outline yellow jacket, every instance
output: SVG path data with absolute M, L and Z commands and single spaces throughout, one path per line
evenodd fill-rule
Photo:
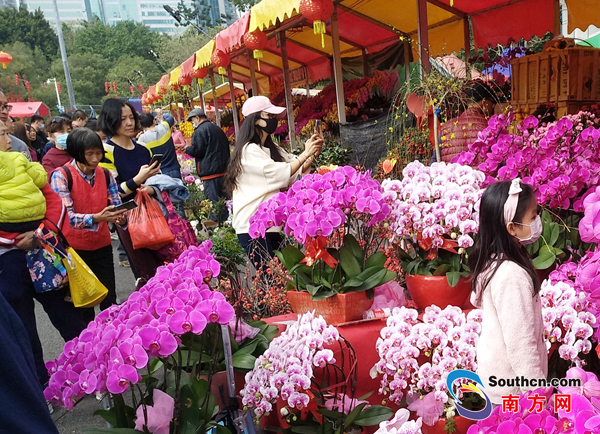
M 47 184 L 47 174 L 41 164 L 29 162 L 21 153 L 15 152 L 0 152 L 0 223 L 23 223 L 43 219 L 46 212 L 46 202 L 41 189 Z

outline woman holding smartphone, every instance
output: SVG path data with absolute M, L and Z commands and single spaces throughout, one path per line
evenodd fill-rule
M 100 165 L 112 171 L 117 181 L 122 200 L 127 201 L 134 198 L 136 191 L 142 187 L 150 195 L 154 195 L 154 190 L 150 187 L 143 185 L 146 180 L 160 172 L 160 164 L 157 160 L 151 164 L 151 153 L 147 148 L 139 144 L 135 139 L 136 133 L 140 126 L 139 116 L 131 104 L 124 100 L 111 98 L 104 102 L 99 120 L 99 128 L 106 134 L 107 139 L 104 144 L 105 158 Z M 154 276 L 157 267 L 163 264 L 158 258 L 155 251 L 147 249 L 133 249 L 130 236 L 127 231 L 117 227 L 118 234 L 127 254 L 134 275 L 143 283 Z
M 250 260 L 257 269 L 262 269 L 274 255 L 274 251 L 280 248 L 281 238 L 280 234 L 281 228 L 273 228 L 268 230 L 265 238 L 252 239 L 249 233 L 250 229 L 249 219 L 256 213 L 260 204 L 268 200 L 280 191 L 289 187 L 302 175 L 309 172 L 312 163 L 321 152 L 323 141 L 322 133 L 318 131 L 306 142 L 304 151 L 297 157 L 288 153 L 274 143 L 272 136 L 278 125 L 277 117 L 284 112 L 286 108 L 274 106 L 266 96 L 257 96 L 247 99 L 242 108 L 245 119 L 238 134 L 234 151 L 229 163 L 224 182 L 226 192 L 233 200 L 233 216 L 232 225 L 242 246 L 245 250 Z
M 66 226 L 64 232 L 68 242 L 76 251 L 108 290 L 108 295 L 100 304 L 100 308 L 103 310 L 116 303 L 116 293 L 115 276 L 110 232 L 108 226 L 109 222 L 124 226 L 127 222 L 125 214 L 128 210 L 119 210 L 115 209 L 121 202 L 116 181 L 107 169 L 103 169 L 99 165 L 104 153 L 102 142 L 96 133 L 86 128 L 78 128 L 69 134 L 66 144 L 66 150 L 73 159 L 70 163 L 56 169 L 51 176 L 51 185 L 61 198 L 67 210 L 70 224 Z M 93 321 L 94 316 L 94 308 L 81 309 L 85 322 Z

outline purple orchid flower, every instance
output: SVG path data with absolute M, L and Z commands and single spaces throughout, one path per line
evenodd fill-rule
M 128 389 L 130 384 L 135 384 L 141 380 L 141 377 L 133 366 L 127 365 L 118 365 L 109 371 L 107 381 L 106 383 L 108 391 L 114 394 L 120 394 L 124 392 Z

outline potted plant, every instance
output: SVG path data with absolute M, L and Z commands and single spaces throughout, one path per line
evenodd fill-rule
M 96 412 L 122 433 L 156 432 L 174 434 L 191 432 L 204 433 L 218 426 L 215 417 L 215 397 L 210 392 L 210 381 L 216 367 L 217 357 L 212 357 L 210 365 L 206 363 L 208 353 L 212 354 L 222 336 L 214 336 L 214 340 L 206 343 L 207 348 L 195 352 L 194 344 L 202 341 L 208 329 L 220 330 L 214 325 L 226 325 L 234 318 L 234 309 L 219 292 L 212 291 L 208 285 L 213 276 L 219 276 L 220 265 L 209 252 L 211 246 L 209 240 L 198 247 L 191 247 L 174 262 L 158 269 L 156 275 L 143 287 L 121 305 L 115 305 L 99 314 L 78 337 L 66 343 L 62 354 L 48 365 L 51 376 L 48 387 L 44 391 L 46 398 L 56 404 L 72 409 L 76 401 L 87 394 L 110 394 L 114 408 Z M 106 432 L 106 429 L 87 429 L 88 434 Z M 209 373 L 207 380 L 199 378 L 202 369 Z M 220 427 L 219 432 L 229 432 Z
M 459 416 L 454 417 L 455 408 L 446 383 L 447 375 L 455 369 L 464 369 L 476 372 L 476 345 L 481 331 L 482 311 L 473 309 L 467 316 L 459 307 L 449 306 L 442 310 L 437 306 L 430 306 L 425 309 L 422 322 L 419 322 L 417 310 L 403 307 L 394 309 L 381 333 L 376 345 L 380 359 L 371 370 L 371 377 L 381 376 L 381 384 L 380 393 L 389 394 L 389 400 L 396 404 L 408 404 L 408 409 L 416 413 L 423 421 L 422 431 L 430 433 L 440 432 L 445 425 L 447 434 L 455 433 L 465 434 L 465 430 L 456 430 L 456 424 L 460 427 L 470 422 Z M 477 410 L 479 405 L 485 406 L 485 402 L 479 399 L 476 393 L 464 398 L 460 392 L 455 391 L 464 406 L 470 405 L 472 409 Z M 433 431 L 435 425 L 439 426 L 440 431 Z
M 301 246 L 289 245 L 277 253 L 281 262 L 288 270 L 293 279 L 289 286 L 300 294 L 288 292 L 293 310 L 298 313 L 298 298 L 302 297 L 300 313 L 315 308 L 330 321 L 341 322 L 360 318 L 372 303 L 364 292 L 392 280 L 397 275 L 385 267 L 387 257 L 379 249 L 386 240 L 376 235 L 380 225 L 390 214 L 389 194 L 385 194 L 380 184 L 372 178 L 370 172 L 363 173 L 352 167 L 345 166 L 322 174 L 318 173 L 305 176 L 284 193 L 280 193 L 261 205 L 250 221 L 250 235 L 255 238 L 264 236 L 266 230 L 275 227 L 283 227 L 284 233 Z M 347 315 L 333 317 L 335 311 L 346 311 Z M 317 304 L 309 305 L 311 297 Z M 347 311 L 344 306 L 350 308 L 351 312 Z
M 371 406 L 365 401 L 353 397 L 358 379 L 355 367 L 356 354 L 334 326 L 328 325 L 322 317 L 310 312 L 299 316 L 298 320 L 293 323 L 279 336 L 272 341 L 268 349 L 256 362 L 254 369 L 247 374 L 245 387 L 241 393 L 244 409 L 252 409 L 259 418 L 276 412 L 281 418 L 278 422 L 291 433 L 308 432 L 327 434 L 340 434 L 353 432 L 357 428 L 375 425 L 390 418 L 393 413 L 391 409 L 377 405 Z
M 402 260 L 401 265 L 406 274 L 406 286 L 413 300 L 420 309 L 434 303 L 442 307 L 452 304 L 462 306 L 466 301 L 470 293 L 469 270 L 466 259 L 467 249 L 473 246 L 473 236 L 478 232 L 478 206 L 482 193 L 481 186 L 485 179 L 483 173 L 470 167 L 456 164 L 434 163 L 429 167 L 415 160 L 403 169 L 403 181 L 385 179 L 381 184 L 386 195 L 391 195 L 391 212 L 389 218 L 389 225 L 394 234 L 397 248 L 397 254 Z

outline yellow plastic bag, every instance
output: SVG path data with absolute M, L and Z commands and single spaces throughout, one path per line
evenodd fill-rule
M 108 290 L 98 279 L 92 271 L 71 246 L 66 249 L 69 258 L 64 258 L 63 262 L 68 274 L 70 287 L 71 296 L 74 306 L 84 308 L 96 306 L 107 296 Z

